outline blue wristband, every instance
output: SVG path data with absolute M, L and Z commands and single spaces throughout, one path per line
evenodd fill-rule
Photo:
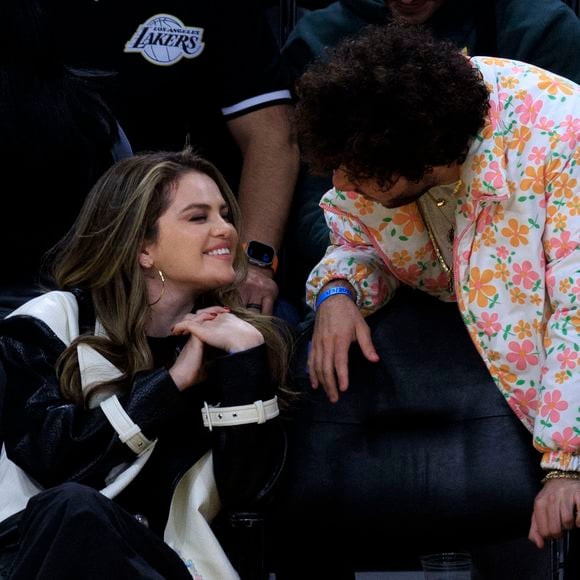
M 334 286 L 324 291 L 318 295 L 315 306 L 316 311 L 324 301 L 333 295 L 342 294 L 348 295 L 353 301 L 355 300 L 352 291 L 347 288 L 343 286 Z

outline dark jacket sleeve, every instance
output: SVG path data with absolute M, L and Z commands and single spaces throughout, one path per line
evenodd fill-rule
M 284 463 L 286 450 L 286 440 L 281 421 L 278 417 L 261 424 L 253 424 L 225 427 L 213 427 L 213 447 L 214 471 L 220 497 L 224 508 L 232 510 L 240 508 L 246 510 L 260 508 L 270 496 L 271 491 L 281 472 Z M 211 402 L 225 407 L 250 404 L 257 400 L 269 400 L 276 395 L 276 386 L 272 379 L 269 367 L 266 346 L 260 346 L 252 349 L 217 359 L 213 367 L 210 371 L 209 382 L 216 400 Z
M 0 353 L 7 378 L 3 424 L 7 455 L 17 464 L 42 485 L 48 487 L 67 481 L 75 481 L 102 488 L 106 477 L 114 467 L 134 460 L 136 456 L 119 438 L 100 408 L 86 409 L 67 401 L 61 396 L 55 370 L 55 363 L 65 346 L 42 321 L 27 316 L 16 316 L 0 322 Z M 149 439 L 155 439 L 160 429 L 176 415 L 181 401 L 181 395 L 166 370 L 159 369 L 137 375 L 127 394 L 119 397 L 123 408 Z
M 324 255 L 330 243 L 329 231 L 322 209 L 319 205 L 321 198 L 332 186 L 332 175 L 322 176 L 311 175 L 306 168 L 302 166 L 295 190 L 295 200 L 293 204 L 295 228 L 292 233 L 296 236 L 293 241 L 299 254 L 302 268 L 306 270 L 306 276 L 317 265 Z

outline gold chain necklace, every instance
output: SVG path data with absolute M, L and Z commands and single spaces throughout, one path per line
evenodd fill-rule
M 447 276 L 448 280 L 448 289 L 450 293 L 454 293 L 454 279 L 453 264 L 448 265 L 433 232 L 431 222 L 424 211 L 419 201 L 417 206 L 426 228 L 427 233 L 431 242 L 436 256 L 442 269 Z M 445 213 L 442 208 L 447 204 L 447 200 L 443 199 L 437 199 L 430 190 L 426 192 L 445 219 L 451 226 L 448 235 L 448 240 L 453 245 L 455 224 Z M 455 186 L 451 195 L 454 197 L 459 190 L 462 184 L 460 179 Z
M 427 194 L 433 202 L 443 218 L 449 224 L 450 228 L 447 235 L 447 239 L 449 243 L 453 244 L 455 224 L 453 220 L 447 215 L 443 208 L 447 205 L 447 200 L 442 198 L 438 199 L 430 192 L 432 191 L 427 191 Z M 453 195 L 455 194 L 457 190 L 454 190 Z M 453 206 L 452 208 L 453 212 L 454 210 Z

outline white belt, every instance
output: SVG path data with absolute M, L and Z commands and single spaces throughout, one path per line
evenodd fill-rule
M 226 407 L 210 406 L 206 402 L 201 410 L 204 426 L 209 428 L 210 432 L 216 426 L 223 427 L 254 423 L 261 424 L 279 415 L 279 410 L 277 402 L 277 396 L 267 401 L 258 400 L 251 404 L 246 405 Z

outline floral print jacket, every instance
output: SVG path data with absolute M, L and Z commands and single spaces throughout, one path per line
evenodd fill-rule
M 346 278 L 357 291 L 357 301 L 364 315 L 386 304 L 400 281 L 448 301 L 456 300 L 471 337 L 497 385 L 520 420 L 533 434 L 535 447 L 543 453 L 543 468 L 580 471 L 580 243 L 580 86 L 544 70 L 514 60 L 473 57 L 472 62 L 481 71 L 490 91 L 490 110 L 486 124 L 475 139 L 461 168 L 462 185 L 456 195 L 456 232 L 453 246 L 454 294 L 449 293 L 447 275 L 442 271 L 415 202 L 393 210 L 353 193 L 330 189 L 321 202 L 331 234 L 331 244 L 322 260 L 311 273 L 307 285 L 307 300 L 312 307 L 320 288 L 333 279 Z

